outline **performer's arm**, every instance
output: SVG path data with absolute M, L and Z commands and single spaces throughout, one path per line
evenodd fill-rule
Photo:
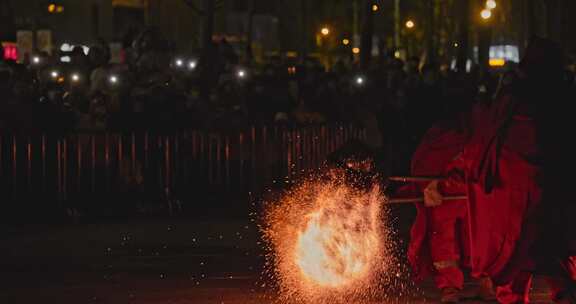
M 444 179 L 431 182 L 424 188 L 425 205 L 429 207 L 434 207 L 442 205 L 443 201 L 443 193 L 451 193 L 449 192 L 461 193 L 465 192 L 466 176 L 466 162 L 464 153 L 459 153 L 447 167 L 444 175 Z

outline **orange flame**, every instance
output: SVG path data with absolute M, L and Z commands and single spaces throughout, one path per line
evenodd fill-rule
M 397 265 L 388 237 L 382 205 L 386 201 L 377 185 L 367 190 L 360 190 L 333 179 L 329 180 L 308 180 L 289 191 L 267 209 L 265 220 L 264 235 L 270 246 L 270 254 L 274 267 L 274 275 L 278 280 L 281 296 L 286 300 L 309 303 L 335 303 L 347 301 L 351 299 L 364 299 L 379 293 L 386 278 L 384 274 Z
M 294 259 L 296 264 L 306 278 L 322 286 L 337 287 L 348 285 L 367 275 L 371 265 L 371 257 L 377 255 L 380 251 L 380 245 L 378 225 L 379 219 L 379 204 L 374 204 L 366 206 L 360 201 L 354 206 L 348 206 L 340 200 L 348 196 L 345 189 L 338 189 L 334 192 L 321 192 L 317 199 L 319 205 L 324 205 L 316 211 L 308 215 L 305 220 L 306 224 L 304 230 L 299 233 L 297 240 Z

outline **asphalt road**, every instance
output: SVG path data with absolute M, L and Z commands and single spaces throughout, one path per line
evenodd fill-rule
M 0 251 L 0 304 L 30 303 L 54 303 L 63 304 L 104 303 L 181 304 L 188 303 L 225 304 L 274 303 L 276 296 L 267 279 L 261 277 L 264 261 L 256 223 L 248 219 L 235 219 L 203 220 L 184 218 L 166 218 L 158 219 L 121 220 L 99 224 L 33 225 L 2 227 Z M 393 299 L 395 303 L 435 303 L 439 293 L 428 282 L 413 292 L 413 297 Z M 540 281 L 536 280 L 533 297 L 534 303 L 546 303 L 546 291 Z M 474 282 L 468 282 L 466 293 L 473 294 Z M 391 300 L 376 299 L 374 303 L 387 303 Z M 463 303 L 476 303 L 472 298 Z

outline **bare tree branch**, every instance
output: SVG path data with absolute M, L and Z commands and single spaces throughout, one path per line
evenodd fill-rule
M 194 0 L 183 0 L 187 6 L 193 10 L 197 14 L 202 16 L 205 15 L 205 11 L 199 8 L 196 4 Z

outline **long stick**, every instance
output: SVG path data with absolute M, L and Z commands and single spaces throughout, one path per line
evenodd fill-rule
M 422 197 L 419 197 L 415 198 L 392 198 L 387 201 L 387 204 L 411 204 L 424 202 L 424 198 Z M 444 196 L 443 199 L 444 201 L 448 201 L 465 200 L 469 198 L 466 196 Z
M 389 177 L 388 179 L 389 181 L 393 181 L 405 183 L 410 182 L 428 182 L 440 180 L 444 179 L 441 177 L 425 177 L 405 176 L 397 176 L 393 177 Z

